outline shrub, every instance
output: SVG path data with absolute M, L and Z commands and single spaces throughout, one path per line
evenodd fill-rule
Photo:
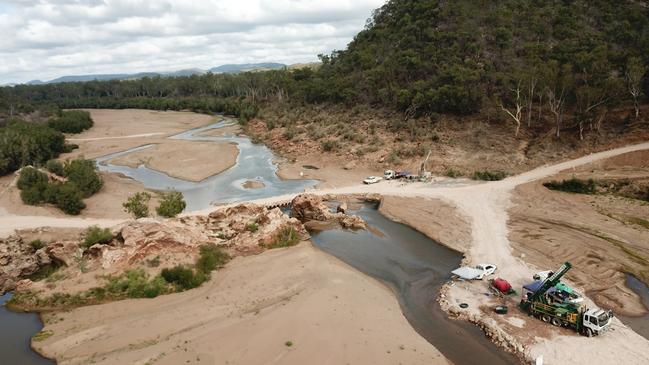
M 172 268 L 166 268 L 161 271 L 161 276 L 167 283 L 174 284 L 179 290 L 186 290 L 198 287 L 205 281 L 207 280 L 206 274 L 201 271 L 195 271 L 191 268 L 179 265 Z
M 452 178 L 455 178 L 463 176 L 461 175 L 463 174 L 459 171 L 452 168 L 446 169 L 445 176 Z
M 45 197 L 44 194 L 48 185 L 41 182 L 37 184 L 23 189 L 20 194 L 22 200 L 25 204 L 30 205 L 37 205 L 45 201 Z
M 62 152 L 67 153 L 69 153 L 79 148 L 79 145 L 75 144 L 65 144 L 63 147 Z
M 39 184 L 48 184 L 48 178 L 46 174 L 32 167 L 24 167 L 20 172 L 20 176 L 17 182 L 18 189 L 23 190 Z
M 252 223 L 247 224 L 246 229 L 247 231 L 255 233 L 258 229 L 258 224 L 254 222 Z
M 80 110 L 72 110 L 70 111 L 62 111 L 59 116 L 48 121 L 48 126 L 53 129 L 65 133 L 79 133 L 94 126 L 89 112 Z
M 111 242 L 113 238 L 113 234 L 111 232 L 108 228 L 103 229 L 97 226 L 92 226 L 87 229 L 83 245 L 86 249 L 96 244 L 106 244 Z
M 495 181 L 502 180 L 508 176 L 508 173 L 503 171 L 497 171 L 499 170 L 491 171 L 485 170 L 483 171 L 475 171 L 473 177 L 474 180 L 493 181 Z
M 275 248 L 288 247 L 296 245 L 300 239 L 300 234 L 296 231 L 294 227 L 290 226 L 286 226 L 282 228 L 274 240 L 268 247 L 271 248 Z
M 552 181 L 542 184 L 547 188 L 552 190 L 556 190 L 573 193 L 588 194 L 594 194 L 596 191 L 596 185 L 593 179 L 585 180 L 578 179 L 573 177 L 572 179 L 560 181 Z
M 186 202 L 184 201 L 182 193 L 175 191 L 164 193 L 161 196 L 160 205 L 156 209 L 157 214 L 161 216 L 170 218 L 175 216 L 179 214 L 184 210 L 186 206 Z
M 129 213 L 135 217 L 136 219 L 146 217 L 149 215 L 148 203 L 149 203 L 151 196 L 148 192 L 139 192 L 128 198 L 126 202 L 122 204 L 125 212 Z
M 169 291 L 165 280 L 158 276 L 150 280 L 147 273 L 140 269 L 129 270 L 116 277 L 109 277 L 108 282 L 105 287 L 105 293 L 112 297 L 121 298 L 125 297 L 132 298 L 152 298 Z M 104 295 L 101 291 L 95 294 Z
M 214 270 L 222 267 L 230 260 L 230 256 L 215 245 L 210 243 L 209 245 L 205 245 L 200 248 L 200 254 L 199 258 L 196 263 L 196 269 L 204 273 L 208 274 Z
M 83 197 L 88 197 L 99 191 L 103 185 L 101 177 L 97 174 L 95 161 L 79 158 L 66 162 L 64 169 L 64 174 L 70 182 L 74 183 L 81 193 Z
M 54 199 L 57 207 L 67 214 L 74 215 L 78 215 L 86 206 L 78 189 L 74 184 L 68 182 L 63 184 L 57 185 L 55 191 L 54 189 L 53 194 L 56 194 Z
M 34 251 L 36 251 L 46 246 L 46 245 L 42 240 L 38 239 L 30 241 L 30 245 Z
M 338 147 L 338 141 L 336 140 L 324 140 L 326 141 L 321 141 L 321 145 L 323 150 L 328 152 L 336 150 Z
M 48 171 L 59 176 L 64 176 L 64 164 L 57 160 L 51 160 L 47 161 L 46 166 L 45 166 Z

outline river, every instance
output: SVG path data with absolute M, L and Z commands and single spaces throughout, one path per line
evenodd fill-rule
M 3 304 L 11 298 L 11 294 L 6 294 L 0 297 L 0 364 L 5 365 L 52 365 L 54 362 L 41 356 L 32 350 L 30 346 L 31 337 L 43 328 L 41 321 L 36 313 L 20 313 L 9 311 Z
M 196 141 L 206 141 L 236 143 L 240 153 L 234 166 L 226 171 L 212 176 L 200 182 L 192 182 L 172 177 L 164 173 L 150 169 L 143 165 L 136 168 L 109 164 L 110 160 L 133 152 L 152 147 L 153 145 L 141 146 L 124 151 L 103 156 L 96 159 L 100 170 L 122 174 L 140 182 L 147 188 L 157 190 L 174 189 L 182 193 L 187 204 L 186 212 L 194 211 L 208 208 L 212 205 L 250 200 L 303 191 L 318 184 L 316 180 L 282 180 L 276 175 L 277 167 L 274 162 L 275 157 L 271 150 L 264 145 L 252 143 L 250 139 L 244 136 L 229 135 L 219 136 L 206 136 L 201 134 L 210 130 L 224 128 L 235 124 L 222 118 L 219 122 L 180 133 L 168 138 Z M 245 181 L 258 181 L 264 184 L 264 188 L 254 189 L 246 189 L 242 186 Z
M 499 349 L 489 341 L 478 327 L 465 321 L 450 320 L 441 309 L 436 300 L 442 285 L 449 280 L 449 272 L 460 265 L 462 255 L 432 240 L 424 235 L 405 225 L 391 221 L 378 212 L 375 205 L 367 203 L 358 210 L 349 213 L 361 216 L 372 229 L 357 231 L 335 229 L 311 232 L 313 242 L 322 250 L 337 257 L 362 272 L 379 280 L 392 288 L 399 300 L 403 313 L 415 330 L 426 339 L 455 364 L 519 364 L 517 360 Z

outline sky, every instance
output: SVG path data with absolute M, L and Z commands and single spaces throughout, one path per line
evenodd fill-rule
M 228 63 L 278 62 L 287 64 L 317 61 L 317 55 L 344 48 L 363 27 L 375 8 L 381 7 L 386 0 L 0 0 L 0 84 L 25 82 L 38 79 L 44 81 L 67 75 L 157 71 L 161 72 L 192 68 L 206 69 Z

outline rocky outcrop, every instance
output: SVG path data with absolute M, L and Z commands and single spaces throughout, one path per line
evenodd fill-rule
M 44 266 L 52 264 L 63 265 L 72 268 L 70 277 L 77 281 L 79 275 L 99 270 L 112 274 L 132 267 L 138 263 L 147 263 L 156 258 L 156 267 L 166 267 L 193 262 L 204 244 L 214 244 L 221 247 L 232 256 L 253 254 L 261 252 L 276 243 L 289 226 L 303 238 L 306 232 L 301 222 L 295 218 L 291 218 L 277 208 L 270 210 L 263 206 L 252 204 L 242 204 L 237 206 L 218 210 L 207 216 L 192 216 L 166 220 L 142 219 L 128 222 L 113 228 L 114 239 L 106 244 L 96 244 L 87 249 L 83 248 L 79 239 L 71 241 L 54 241 L 35 251 L 31 244 L 26 244 L 20 236 L 12 236 L 4 240 L 0 240 L 0 291 L 27 289 L 31 287 L 45 288 L 43 283 L 23 280 Z M 353 226 L 358 224 L 351 216 L 346 224 Z M 291 233 L 292 241 L 296 240 L 295 235 Z
M 39 268 L 38 260 L 31 246 L 23 241 L 21 237 L 13 235 L 1 240 L 0 241 L 0 293 L 6 291 L 14 289 L 19 277 L 31 275 L 36 272 Z
M 366 224 L 360 217 L 348 215 L 338 207 L 338 212 L 333 213 L 320 196 L 312 194 L 301 194 L 294 198 L 292 202 L 292 216 L 304 222 L 311 220 L 320 221 L 335 221 L 345 228 L 356 229 L 366 229 Z M 346 210 L 346 203 L 345 205 L 342 210 Z

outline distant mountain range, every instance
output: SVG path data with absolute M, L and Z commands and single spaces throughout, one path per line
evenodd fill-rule
M 197 75 L 201 75 L 208 72 L 217 73 L 233 73 L 281 69 L 288 66 L 280 63 L 251 63 L 249 64 L 228 64 L 215 67 L 208 70 L 204 70 L 195 68 L 190 69 L 186 69 L 170 72 L 145 72 L 130 74 L 105 74 L 83 75 L 73 75 L 60 77 L 49 81 L 33 80 L 25 84 L 31 85 L 50 84 L 54 83 L 75 82 L 115 80 L 122 80 L 137 79 L 145 77 L 179 77 Z M 16 84 L 11 84 L 6 86 L 12 86 Z

